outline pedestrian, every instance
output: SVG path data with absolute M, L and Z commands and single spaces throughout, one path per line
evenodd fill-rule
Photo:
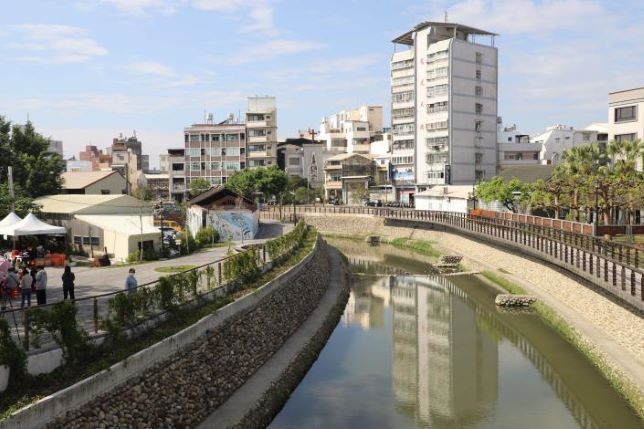
M 15 271 L 15 267 L 9 267 L 7 275 L 4 282 L 4 288 L 2 309 L 6 309 L 7 302 L 11 303 L 12 296 L 20 284 L 19 278 Z
M 31 305 L 31 298 L 33 283 L 33 277 L 29 271 L 25 266 L 21 272 L 20 284 L 22 289 L 21 296 L 21 308 L 24 308 L 26 301 L 29 308 Z
M 65 265 L 64 271 L 61 278 L 62 280 L 64 299 L 65 301 L 68 297 L 72 300 L 75 300 L 74 289 L 75 274 L 71 271 L 71 267 L 69 265 Z
M 36 296 L 38 305 L 45 305 L 47 300 L 46 292 L 47 282 L 47 273 L 42 265 L 37 266 L 37 271 L 35 279 L 36 285 Z
M 125 289 L 129 295 L 133 294 L 136 290 L 138 283 L 135 277 L 135 270 L 134 268 L 130 268 L 125 283 Z

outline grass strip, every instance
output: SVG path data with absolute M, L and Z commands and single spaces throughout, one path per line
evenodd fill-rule
M 644 420 L 644 396 L 630 380 L 613 365 L 608 362 L 606 358 L 573 327 L 553 310 L 542 302 L 537 302 L 532 307 L 539 316 L 543 320 L 571 344 L 594 365 L 615 390 L 620 394 L 640 418 Z M 487 279 L 513 294 L 520 295 L 526 294 L 524 289 L 493 271 L 485 271 L 480 274 Z

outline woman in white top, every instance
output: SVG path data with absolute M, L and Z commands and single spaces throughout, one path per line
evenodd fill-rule
M 31 296 L 32 290 L 33 278 L 31 274 L 27 268 L 23 268 L 21 272 L 20 279 L 20 286 L 22 290 L 21 295 L 21 308 L 24 308 L 26 301 L 29 308 L 31 305 Z

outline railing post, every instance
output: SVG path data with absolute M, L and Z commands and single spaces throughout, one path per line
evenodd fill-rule
M 30 341 L 29 342 L 30 332 L 30 328 L 29 311 L 27 310 L 28 311 L 23 311 L 23 324 L 24 328 L 23 343 L 23 347 L 25 351 L 29 351 L 29 347 Z

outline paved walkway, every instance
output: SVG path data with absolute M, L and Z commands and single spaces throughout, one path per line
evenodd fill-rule
M 161 267 L 188 265 L 200 266 L 220 260 L 226 257 L 229 251 L 247 244 L 261 243 L 289 232 L 293 226 L 289 224 L 283 224 L 273 221 L 261 220 L 260 229 L 256 238 L 251 240 L 232 242 L 228 245 L 208 249 L 186 256 L 163 260 L 147 262 L 131 265 L 117 265 L 106 267 L 93 267 L 83 266 L 71 267 L 76 276 L 75 287 L 75 298 L 83 298 L 108 293 L 124 289 L 124 282 L 128 275 L 129 268 L 134 267 L 136 271 L 136 276 L 139 285 L 155 281 L 160 277 L 167 274 L 155 270 Z M 46 267 L 46 271 L 48 275 L 48 304 L 63 300 L 62 283 L 61 277 L 63 272 L 63 267 Z M 13 300 L 14 308 L 19 307 L 20 299 Z M 35 305 L 35 296 L 32 296 L 32 305 Z

